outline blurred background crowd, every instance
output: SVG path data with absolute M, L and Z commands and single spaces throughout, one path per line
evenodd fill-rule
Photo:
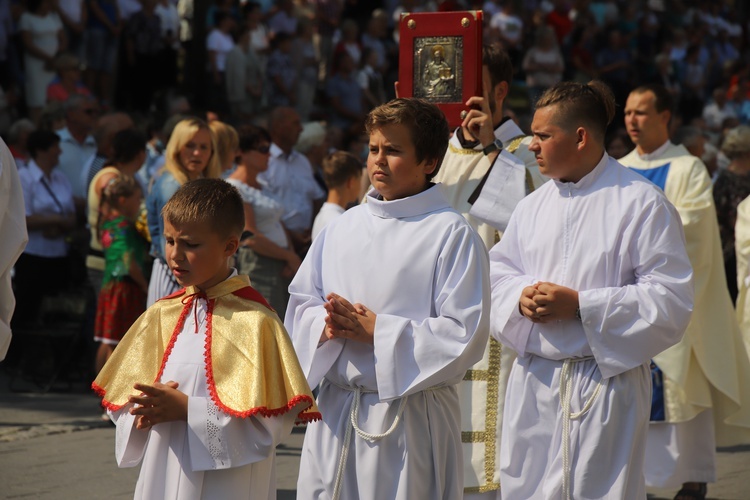
M 89 339 L 97 323 L 127 320 L 96 317 L 96 299 L 115 273 L 137 275 L 130 263 L 138 260 L 144 276 L 131 278 L 145 295 L 149 274 L 152 285 L 161 255 L 158 224 L 152 220 L 168 192 L 196 175 L 234 178 L 250 210 L 256 255 L 241 256 L 250 271 L 270 277 L 267 294 L 282 293 L 309 244 L 314 217 L 337 182 L 342 165 L 353 158 L 363 165 L 369 151 L 363 124 L 368 111 L 393 97 L 398 74 L 398 21 L 402 12 L 484 10 L 484 44 L 498 44 L 510 55 L 515 71 L 506 110 L 528 134 L 534 98 L 557 81 L 602 79 L 614 89 L 619 113 L 608 133 L 608 152 L 617 159 L 633 149 L 624 127 L 622 111 L 629 91 L 643 83 L 665 84 L 678 104 L 671 121 L 673 140 L 703 159 L 712 176 L 733 175 L 720 194 L 730 208 L 718 213 L 733 225 L 732 210 L 750 191 L 750 128 L 732 139 L 725 155 L 723 147 L 727 132 L 750 122 L 750 4 L 739 0 L 260 0 L 0 0 L 0 132 L 15 157 L 24 185 L 31 240 L 16 270 L 18 306 L 14 322 L 19 329 L 46 321 L 40 311 L 77 308 L 68 304 L 62 307 L 42 303 L 43 295 L 82 290 L 79 310 Z M 133 225 L 156 264 L 152 269 L 148 257 L 135 258 L 133 234 L 107 258 L 101 234 L 117 235 L 118 216 L 130 220 L 127 200 L 145 200 L 143 217 Z M 190 154 L 199 156 L 202 130 L 207 130 L 217 155 L 191 166 Z M 109 185 L 117 173 L 136 176 L 138 186 Z M 8 356 L 11 362 L 23 363 L 22 345 Z M 348 151 L 351 157 L 330 159 L 334 151 Z M 41 214 L 29 223 L 29 210 Z

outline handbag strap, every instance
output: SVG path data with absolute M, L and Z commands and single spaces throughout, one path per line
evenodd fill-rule
M 42 184 L 57 206 L 62 214 L 66 214 L 65 208 L 54 193 L 50 186 L 48 185 L 44 176 L 42 176 L 41 181 Z

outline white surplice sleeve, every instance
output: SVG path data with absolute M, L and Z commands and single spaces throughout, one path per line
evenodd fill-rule
M 191 467 L 193 471 L 201 471 L 237 467 L 264 460 L 270 456 L 281 441 L 290 434 L 298 412 L 293 409 L 280 416 L 239 418 L 232 417 L 221 411 L 209 398 L 189 397 L 187 430 Z M 129 404 L 117 411 L 109 413 L 116 426 L 116 439 L 115 452 L 117 465 L 122 468 L 137 466 L 142 461 L 149 438 L 150 429 L 140 430 L 135 428 L 135 416 L 127 412 L 133 405 Z
M 290 299 L 288 304 L 284 323 L 292 341 L 302 369 L 306 376 L 310 387 L 316 387 L 331 367 L 343 349 L 344 339 L 333 339 L 320 344 L 320 338 L 324 330 L 326 313 L 323 306 L 325 302 L 321 275 L 323 246 L 326 230 L 325 228 L 313 243 L 289 287 Z
M 487 344 L 489 321 L 489 273 L 487 255 L 483 242 L 469 226 L 465 225 L 449 234 L 437 260 L 432 290 L 433 312 L 429 317 L 418 321 L 393 315 L 378 313 L 375 326 L 374 339 L 375 368 L 380 401 L 385 401 L 412 394 L 461 376 L 475 363 L 481 359 Z
M 644 207 L 639 218 L 631 225 L 633 232 L 628 249 L 635 275 L 635 283 L 622 286 L 579 291 L 579 301 L 584 330 L 603 377 L 611 377 L 648 362 L 651 358 L 680 341 L 689 322 L 693 306 L 693 275 L 678 212 L 667 201 L 656 201 Z
M 523 289 L 534 284 L 539 280 L 525 274 L 522 268 L 523 256 L 523 250 L 519 244 L 519 239 L 517 217 L 512 215 L 507 228 L 501 240 L 490 251 L 490 275 L 492 304 L 490 318 L 490 331 L 493 338 L 516 351 L 520 357 L 526 355 L 526 346 L 534 323 L 525 318 L 519 311 L 519 302 Z
M 221 410 L 208 398 L 191 396 L 188 400 L 188 442 L 192 471 L 201 471 L 237 467 L 264 460 L 272 455 L 279 442 L 290 434 L 298 412 L 293 409 L 282 415 L 269 417 L 257 416 L 245 418 L 232 417 Z
M 113 412 L 108 410 L 108 413 L 116 426 L 115 451 L 116 462 L 118 467 L 125 468 L 137 466 L 141 461 L 144 455 L 149 434 L 149 430 L 140 430 L 135 428 L 135 424 L 136 416 L 130 414 L 129 411 L 133 406 L 132 404 L 126 404 L 122 409 Z

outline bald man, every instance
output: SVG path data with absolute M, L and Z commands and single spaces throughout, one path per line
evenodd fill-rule
M 282 222 L 290 234 L 295 250 L 302 255 L 309 245 L 313 219 L 324 199 L 326 194 L 315 180 L 310 162 L 305 156 L 293 149 L 302 131 L 302 127 L 298 113 L 291 107 L 280 107 L 273 110 L 269 117 L 269 131 L 272 140 L 268 170 L 258 175 L 258 179 L 265 189 L 277 197 L 282 203 L 284 207 Z

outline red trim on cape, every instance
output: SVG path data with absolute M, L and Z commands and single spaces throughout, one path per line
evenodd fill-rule
M 312 412 L 308 414 L 304 414 L 305 410 L 313 406 L 313 399 L 306 395 L 298 395 L 289 400 L 285 406 L 273 409 L 269 409 L 265 406 L 257 407 L 244 411 L 238 411 L 228 407 L 219 399 L 215 384 L 213 373 L 212 358 L 212 318 L 215 299 L 207 301 L 207 326 L 204 355 L 204 360 L 206 369 L 207 385 L 212 402 L 225 413 L 233 417 L 242 418 L 246 418 L 257 415 L 268 417 L 283 415 L 299 404 L 305 402 L 306 406 L 299 411 L 296 423 L 301 423 L 312 422 L 318 420 L 322 420 L 322 415 L 318 412 Z M 251 287 L 247 287 L 240 290 L 248 290 L 247 294 L 256 294 L 264 301 L 260 303 L 266 302 L 259 293 Z M 237 294 L 241 297 L 248 298 L 243 295 Z
M 164 370 L 165 366 L 178 337 L 179 334 L 182 330 L 188 314 L 195 299 L 194 295 L 184 306 L 168 344 L 163 355 L 162 362 L 154 381 L 155 382 L 160 380 Z
M 275 312 L 274 310 L 262 295 L 261 293 L 256 290 L 251 286 L 247 286 L 233 292 L 233 295 L 249 300 L 259 303 L 269 309 Z
M 204 358 L 206 369 L 207 385 L 211 399 L 215 405 L 228 415 L 239 418 L 246 418 L 257 415 L 268 417 L 283 415 L 301 403 L 307 403 L 297 416 L 296 424 L 300 424 L 322 420 L 322 415 L 318 412 L 305 412 L 305 410 L 313 406 L 314 400 L 308 395 L 297 395 L 290 399 L 285 406 L 270 409 L 264 406 L 257 407 L 244 411 L 233 410 L 220 401 L 216 389 L 213 371 L 211 351 L 212 341 L 212 318 L 215 299 L 207 300 L 206 335 Z M 183 327 L 196 296 L 191 296 L 184 306 L 163 356 L 161 365 L 155 380 L 160 380 L 170 354 Z M 236 296 L 257 302 L 272 310 L 260 293 L 253 288 L 248 286 L 234 292 Z M 92 383 L 92 388 L 102 399 L 101 406 L 115 412 L 121 409 L 126 405 L 116 405 L 105 399 L 106 391 L 96 383 Z M 186 293 L 184 289 L 164 298 L 174 298 Z
M 181 313 L 174 331 L 173 331 L 169 342 L 165 350 L 159 370 L 154 381 L 155 382 L 159 381 L 162 375 L 169 356 L 176 342 L 178 335 L 181 331 L 187 316 L 193 303 L 194 297 L 190 297 L 192 298 L 185 304 Z M 118 411 L 126 405 L 116 405 L 106 399 L 106 391 L 100 386 L 93 382 L 91 388 L 102 398 L 101 406 L 112 411 Z M 182 290 L 165 298 L 173 298 L 185 292 L 185 289 Z
M 93 382 L 91 386 L 95 393 L 102 398 L 100 405 L 104 408 L 108 409 L 114 412 L 119 410 L 126 405 L 116 405 L 104 399 L 106 391 L 100 386 L 94 382 Z

